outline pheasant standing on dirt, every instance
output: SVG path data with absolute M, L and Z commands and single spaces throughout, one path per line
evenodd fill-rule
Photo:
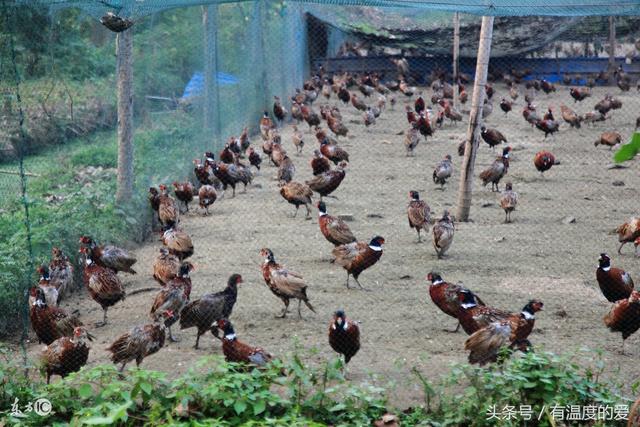
M 511 223 L 511 214 L 515 209 L 517 205 L 518 201 L 518 194 L 513 191 L 512 183 L 507 181 L 505 189 L 500 198 L 500 204 L 501 208 L 505 211 L 505 223 Z
M 442 258 L 448 250 L 452 243 L 455 230 L 453 221 L 448 211 L 445 210 L 441 219 L 437 221 L 432 230 L 433 234 L 433 244 L 438 258 Z
M 418 242 L 421 242 L 421 230 L 428 232 L 430 225 L 430 208 L 424 200 L 420 200 L 419 192 L 410 190 L 409 195 L 410 200 L 407 209 L 407 214 L 410 227 L 415 229 L 418 235 Z
M 292 271 L 277 263 L 273 253 L 269 248 L 264 248 L 260 251 L 260 255 L 264 258 L 264 262 L 262 266 L 262 271 L 265 282 L 274 295 L 281 299 L 285 306 L 282 311 L 280 318 L 285 318 L 288 310 L 289 304 L 291 299 L 298 299 L 298 314 L 301 319 L 301 303 L 303 302 L 315 314 L 315 310 L 309 301 L 307 294 L 307 290 L 308 286 L 301 275 Z
M 345 357 L 345 364 L 348 364 L 352 357 L 356 355 L 360 348 L 360 331 L 357 323 L 352 320 L 347 318 L 343 310 L 337 310 L 335 313 L 329 328 L 329 343 L 333 350 Z

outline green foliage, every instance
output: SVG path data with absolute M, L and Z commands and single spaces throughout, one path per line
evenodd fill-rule
M 319 368 L 307 366 L 298 353 L 282 361 L 275 361 L 263 370 L 225 362 L 218 356 L 201 359 L 186 373 L 173 380 L 159 372 L 132 368 L 122 375 L 112 366 L 103 365 L 83 370 L 48 386 L 40 380 L 28 381 L 8 355 L 0 349 L 0 406 L 8 409 L 16 397 L 23 403 L 45 396 L 51 401 L 55 412 L 44 419 L 34 416 L 22 420 L 23 425 L 36 425 L 66 423 L 73 425 L 104 425 L 241 426 L 246 427 L 269 426 L 367 426 L 387 411 L 398 415 L 403 426 L 497 426 L 496 421 L 486 420 L 487 410 L 494 405 L 498 408 L 509 405 L 531 404 L 533 413 L 540 412 L 542 405 L 613 405 L 627 402 L 615 395 L 615 387 L 598 380 L 603 367 L 600 358 L 596 359 L 596 371 L 581 367 L 574 358 L 546 353 L 530 353 L 487 368 L 456 366 L 439 385 L 433 386 L 414 370 L 419 382 L 425 388 L 425 405 L 403 411 L 389 407 L 382 390 L 366 384 L 355 385 L 344 379 L 342 362 L 337 359 L 328 362 Z M 521 426 L 522 420 L 500 421 L 500 426 Z M 543 413 L 539 426 L 552 426 L 549 416 Z M 591 425 L 614 426 L 615 422 L 609 420 Z
M 157 14 L 134 27 L 136 31 L 134 38 L 134 89 L 138 105 L 138 112 L 142 106 L 142 101 L 146 95 L 150 95 L 170 97 L 180 97 L 186 84 L 196 70 L 202 70 L 203 66 L 202 58 L 203 46 L 202 25 L 202 12 L 200 7 L 177 9 Z
M 345 381 L 343 373 L 344 367 L 341 359 L 335 359 L 326 363 L 323 370 L 319 371 L 312 369 L 302 360 L 298 354 L 293 354 L 287 367 L 292 374 L 289 378 L 287 387 L 289 397 L 294 404 L 295 412 L 332 425 L 365 425 L 370 424 L 372 419 L 377 419 L 385 412 L 386 400 L 384 396 L 384 390 L 366 383 L 360 386 L 355 386 Z
M 517 409 L 522 405 L 530 405 L 535 418 L 542 411 L 543 415 L 539 426 L 555 426 L 550 414 L 554 404 L 562 407 L 569 405 L 614 405 L 628 402 L 617 395 L 615 391 L 618 387 L 602 382 L 599 378 L 604 368 L 601 354 L 595 359 L 595 368 L 581 366 L 574 357 L 557 355 L 548 352 L 530 353 L 513 357 L 500 364 L 496 364 L 483 368 L 466 365 L 454 367 L 440 387 L 434 387 L 419 376 L 425 390 L 425 406 L 414 410 L 404 416 L 409 425 L 461 425 L 476 427 L 496 425 L 496 420 L 491 420 L 486 416 L 494 405 L 499 415 L 507 404 L 513 406 Z M 500 420 L 500 426 L 520 426 L 523 422 L 522 418 L 510 420 Z M 600 426 L 611 426 L 616 424 L 610 421 L 600 421 Z M 594 361 L 593 353 L 590 359 L 584 360 L 586 366 L 590 366 Z M 437 397 L 437 404 L 433 404 L 433 396 Z M 459 390 L 452 394 L 450 390 Z M 545 406 L 547 414 L 542 410 Z
M 187 373 L 172 381 L 163 373 L 132 368 L 125 376 L 119 374 L 113 366 L 100 366 L 83 370 L 48 386 L 39 381 L 30 382 L 6 359 L 0 366 L 0 379 L 5 378 L 7 382 L 0 404 L 9 407 L 16 396 L 24 403 L 38 396 L 45 396 L 50 400 L 55 411 L 45 419 L 34 417 L 23 420 L 24 425 L 38 425 L 68 422 L 75 425 L 100 425 L 116 423 L 120 425 L 202 425 L 239 426 L 283 426 L 362 425 L 369 424 L 383 411 L 385 402 L 378 391 L 373 391 L 368 387 L 361 388 L 348 384 L 339 372 L 340 363 L 330 363 L 320 370 L 300 369 L 300 361 L 289 364 L 276 361 L 264 369 L 248 368 L 244 365 L 223 362 L 219 357 L 210 357 L 201 360 Z M 328 381 L 322 385 L 311 378 L 324 378 Z M 306 384 L 303 391 L 297 385 L 302 383 Z M 290 395 L 301 400 L 291 400 Z
M 47 146 L 63 144 L 77 137 L 90 135 L 94 132 L 112 128 L 116 125 L 115 36 L 95 19 L 75 9 L 64 9 L 49 13 L 45 8 L 25 7 L 10 10 L 0 20 L 0 92 L 0 163 L 12 160 L 23 154 L 37 153 Z M 167 104 L 153 104 L 145 99 L 147 95 L 179 97 L 194 71 L 202 69 L 202 45 L 201 8 L 193 7 L 167 11 L 138 22 L 134 27 L 134 112 L 146 120 L 148 110 L 164 110 Z M 19 106 L 24 112 L 24 139 L 19 130 Z M 18 73 L 18 82 L 14 73 L 12 47 L 16 55 L 15 61 Z M 18 89 L 22 101 L 18 105 Z M 8 143 L 1 143 L 6 135 Z
M 640 132 L 635 132 L 632 137 L 631 141 L 626 144 L 624 144 L 618 149 L 614 155 L 614 160 L 616 163 L 620 163 L 631 160 L 635 157 L 640 150 Z

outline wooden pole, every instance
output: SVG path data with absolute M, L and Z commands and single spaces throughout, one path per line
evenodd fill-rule
M 117 133 L 118 143 L 118 159 L 116 203 L 127 203 L 133 196 L 134 173 L 133 118 L 133 33 L 131 28 L 117 34 L 116 41 L 116 53 L 117 91 L 118 125 Z
M 610 15 L 609 20 L 609 47 L 608 51 L 609 81 L 610 86 L 615 84 L 615 79 L 613 73 L 616 70 L 615 61 L 616 34 L 614 17 Z
M 262 115 L 262 111 L 269 111 L 269 106 L 270 96 L 267 75 L 267 64 L 265 54 L 267 48 L 267 44 L 265 38 L 265 32 L 267 24 L 267 8 L 269 4 L 264 0 L 257 0 L 257 13 L 259 21 L 259 25 L 256 29 L 256 37 L 258 37 L 260 44 L 260 49 L 258 53 L 258 57 L 255 60 L 255 65 L 261 69 L 260 82 L 258 86 L 259 94 L 259 99 L 261 99 L 263 104 L 262 110 L 260 112 L 260 116 Z
M 471 205 L 474 167 L 479 141 L 479 134 L 482 118 L 482 112 L 485 96 L 485 88 L 487 80 L 488 69 L 491 51 L 491 47 L 494 17 L 490 16 L 484 16 L 482 20 L 476 68 L 469 123 L 466 137 L 465 154 L 462 166 L 460 183 L 459 187 L 456 220 L 465 222 L 469 220 Z
M 204 120 L 204 128 L 209 132 L 213 131 L 216 139 L 219 143 L 221 133 L 220 124 L 219 97 L 219 89 L 217 75 L 217 27 L 218 5 L 203 6 L 204 52 L 205 63 L 204 78 L 204 106 L 203 110 Z
M 460 32 L 460 19 L 459 12 L 455 12 L 453 18 L 454 37 L 453 38 L 453 62 L 452 66 L 453 70 L 453 79 L 454 91 L 453 104 L 456 108 L 458 101 L 457 90 L 457 86 L 459 71 L 459 54 Z

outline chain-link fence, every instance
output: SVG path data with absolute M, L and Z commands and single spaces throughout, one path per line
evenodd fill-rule
M 495 338 L 505 332 L 491 323 L 499 320 L 523 335 L 504 339 L 502 346 L 564 353 L 586 348 L 603 351 L 607 379 L 625 382 L 620 392 L 628 397 L 640 371 L 635 365 L 637 336 L 630 336 L 622 355 L 620 337 L 632 334 L 640 325 L 630 277 L 638 276 L 638 162 L 613 163 L 613 155 L 640 126 L 640 19 L 633 17 L 504 16 L 496 18 L 475 164 L 471 221 L 460 222 L 455 218 L 473 96 L 481 18 L 461 13 L 457 32 L 453 13 L 406 7 L 395 8 L 253 1 L 149 10 L 143 1 L 108 15 L 105 6 L 89 3 L 82 8 L 3 3 L 0 39 L 1 114 L 0 139 L 0 334 L 26 367 L 39 357 L 43 346 L 63 336 L 76 336 L 74 343 L 85 342 L 78 321 L 95 337 L 88 358 L 64 370 L 137 359 L 122 334 L 141 324 L 127 336 L 159 343 L 160 324 L 170 325 L 163 348 L 142 365 L 178 376 L 199 358 L 243 340 L 280 356 L 300 346 L 317 365 L 337 352 L 345 354 L 353 379 L 406 382 L 415 366 L 435 379 L 453 363 L 467 360 L 466 334 L 443 331 L 459 322 L 468 334 L 480 329 Z M 119 122 L 116 40 L 132 39 L 132 62 L 133 124 Z M 117 199 L 122 162 L 123 130 L 128 124 L 133 129 L 133 197 Z M 393 398 L 405 407 L 416 401 L 413 385 L 397 389 Z M 261 365 L 266 356 L 255 352 L 234 357 Z M 459 32 L 458 72 L 451 56 Z M 477 360 L 492 360 L 494 347 Z M 630 242 L 618 253 L 619 238 Z M 453 284 L 462 282 L 476 297 Z

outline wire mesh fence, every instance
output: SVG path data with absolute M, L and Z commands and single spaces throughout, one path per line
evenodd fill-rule
M 631 279 L 638 274 L 638 160 L 615 165 L 612 154 L 631 139 L 640 124 L 640 19 L 633 17 L 553 17 L 540 15 L 496 18 L 474 175 L 471 222 L 460 222 L 455 218 L 476 70 L 480 17 L 461 14 L 458 74 L 453 72 L 454 14 L 411 7 L 390 8 L 257 1 L 148 10 L 148 3 L 124 7 L 118 16 L 129 17 L 133 66 L 133 197 L 117 201 L 119 160 L 116 37 L 98 18 L 123 25 L 100 4 L 81 7 L 3 4 L 0 37 L 0 193 L 0 334 L 24 367 L 31 367 L 47 344 L 48 377 L 114 361 L 119 368 L 134 363 L 178 376 L 204 355 L 223 353 L 229 361 L 260 365 L 300 348 L 312 365 L 342 354 L 353 379 L 388 386 L 388 378 L 397 383 L 392 397 L 402 408 L 416 403 L 419 386 L 411 382 L 413 367 L 435 380 L 455 362 L 484 362 L 494 361 L 498 346 L 527 351 L 575 352 L 583 348 L 602 351 L 606 378 L 623 383 L 619 395 L 629 398 L 640 371 L 631 363 L 638 355 L 633 334 L 640 326 L 639 303 Z M 620 352 L 620 332 L 627 343 L 625 355 Z M 51 362 L 64 353 L 62 365 Z

